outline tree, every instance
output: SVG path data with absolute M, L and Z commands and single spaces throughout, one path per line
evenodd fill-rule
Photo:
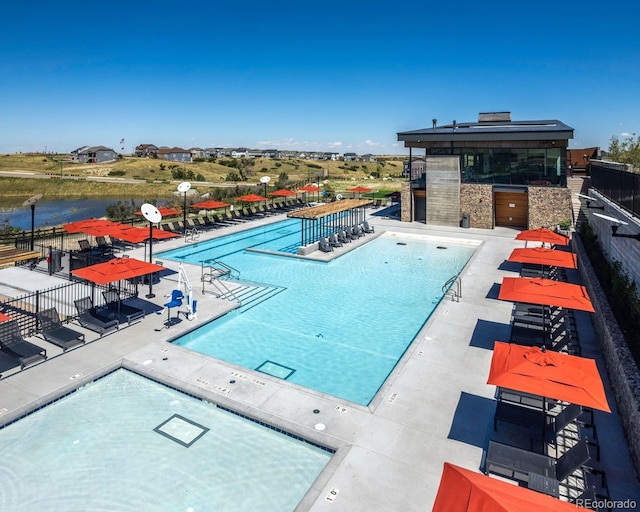
M 640 167 L 640 138 L 634 133 L 620 140 L 616 135 L 611 138 L 607 153 L 610 160 L 621 163 L 630 164 L 636 167 Z

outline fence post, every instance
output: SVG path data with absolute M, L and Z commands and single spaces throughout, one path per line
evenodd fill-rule
M 39 300 L 40 298 L 40 291 L 38 290 L 36 290 L 35 302 L 35 306 L 36 312 L 37 314 L 40 310 Z

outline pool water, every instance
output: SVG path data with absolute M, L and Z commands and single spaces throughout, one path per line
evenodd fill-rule
M 180 511 L 191 512 L 264 510 L 269 511 L 290 511 L 294 509 L 331 458 L 330 452 L 273 430 L 125 370 L 119 370 L 0 430 L 3 460 L 0 469 L 0 509 L 4 512 L 55 511 Z
M 362 405 L 368 405 L 444 295 L 442 288 L 447 280 L 461 271 L 477 246 L 463 241 L 387 233 L 327 263 L 246 251 L 241 247 L 288 246 L 293 239 L 300 240 L 299 228 L 289 221 L 283 226 L 278 225 L 242 233 L 204 243 L 162 254 L 163 258 L 195 263 L 201 259 L 216 258 L 240 271 L 240 279 L 282 287 L 281 292 L 258 304 L 251 304 L 204 326 L 176 340 L 178 345 Z

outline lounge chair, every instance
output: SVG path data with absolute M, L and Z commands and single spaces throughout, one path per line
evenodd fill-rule
M 335 249 L 329 244 L 329 242 L 326 237 L 320 237 L 319 240 L 319 249 L 324 252 L 331 252 Z
M 215 219 L 208 217 L 210 216 L 204 216 L 203 219 L 204 227 L 207 229 L 214 229 L 219 227 L 219 223 L 216 222 Z
M 99 250 L 102 254 L 108 254 L 113 252 L 113 246 L 109 243 L 107 243 L 106 238 L 103 236 L 97 236 L 96 239 L 96 243 Z
M 338 240 L 336 233 L 330 233 L 328 237 L 329 244 L 333 247 L 342 247 L 343 243 L 342 242 Z
M 74 301 L 75 306 L 78 312 L 78 321 L 81 326 L 98 333 L 102 336 L 111 331 L 119 329 L 119 321 L 104 314 L 99 313 L 96 308 L 93 307 L 93 303 L 90 297 L 85 297 Z
M 374 227 L 370 226 L 367 221 L 362 222 L 362 226 L 364 233 L 374 233 Z
M 360 236 L 365 236 L 361 229 L 358 225 L 354 225 L 349 228 L 349 233 L 353 240 L 362 237 Z
M 76 346 L 81 345 L 85 343 L 85 335 L 63 325 L 60 319 L 56 308 L 51 308 L 38 312 L 36 315 L 40 323 L 42 333 L 46 341 L 60 347 L 65 351 Z
M 111 289 L 102 292 L 105 302 L 106 307 L 109 312 L 108 316 L 117 319 L 120 324 L 127 322 L 128 325 L 138 320 L 141 320 L 145 315 L 145 311 L 141 309 L 124 303 L 117 289 Z
M 558 482 L 564 481 L 577 470 L 583 468 L 590 460 L 587 440 L 581 439 L 558 459 L 542 454 L 532 452 L 490 440 L 486 458 L 485 473 L 492 473 L 503 477 L 521 482 L 536 490 L 542 490 L 539 485 L 549 485 L 557 487 Z
M 344 244 L 344 243 L 348 243 L 352 242 L 350 237 L 345 230 L 339 230 L 337 233 L 337 237 L 340 242 Z
M 22 369 L 31 364 L 46 360 L 47 359 L 46 350 L 39 346 L 24 340 L 20 332 L 18 324 L 16 320 L 10 320 L 0 323 L 0 349 L 3 353 L 19 360 L 20 367 Z
M 4 351 L 0 349 L 0 372 L 4 372 L 17 367 L 21 364 L 19 359 L 13 355 Z M 3 375 L 0 373 L 0 377 Z
M 92 248 L 88 240 L 84 239 L 82 240 L 78 240 L 78 243 L 81 251 L 85 252 L 86 251 L 91 251 Z

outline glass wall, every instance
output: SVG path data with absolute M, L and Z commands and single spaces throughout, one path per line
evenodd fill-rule
M 461 155 L 462 182 L 473 183 L 483 183 L 543 186 L 553 186 L 566 185 L 565 163 L 565 150 L 558 148 L 546 148 L 528 149 L 506 148 L 429 148 L 429 154 L 436 155 Z

